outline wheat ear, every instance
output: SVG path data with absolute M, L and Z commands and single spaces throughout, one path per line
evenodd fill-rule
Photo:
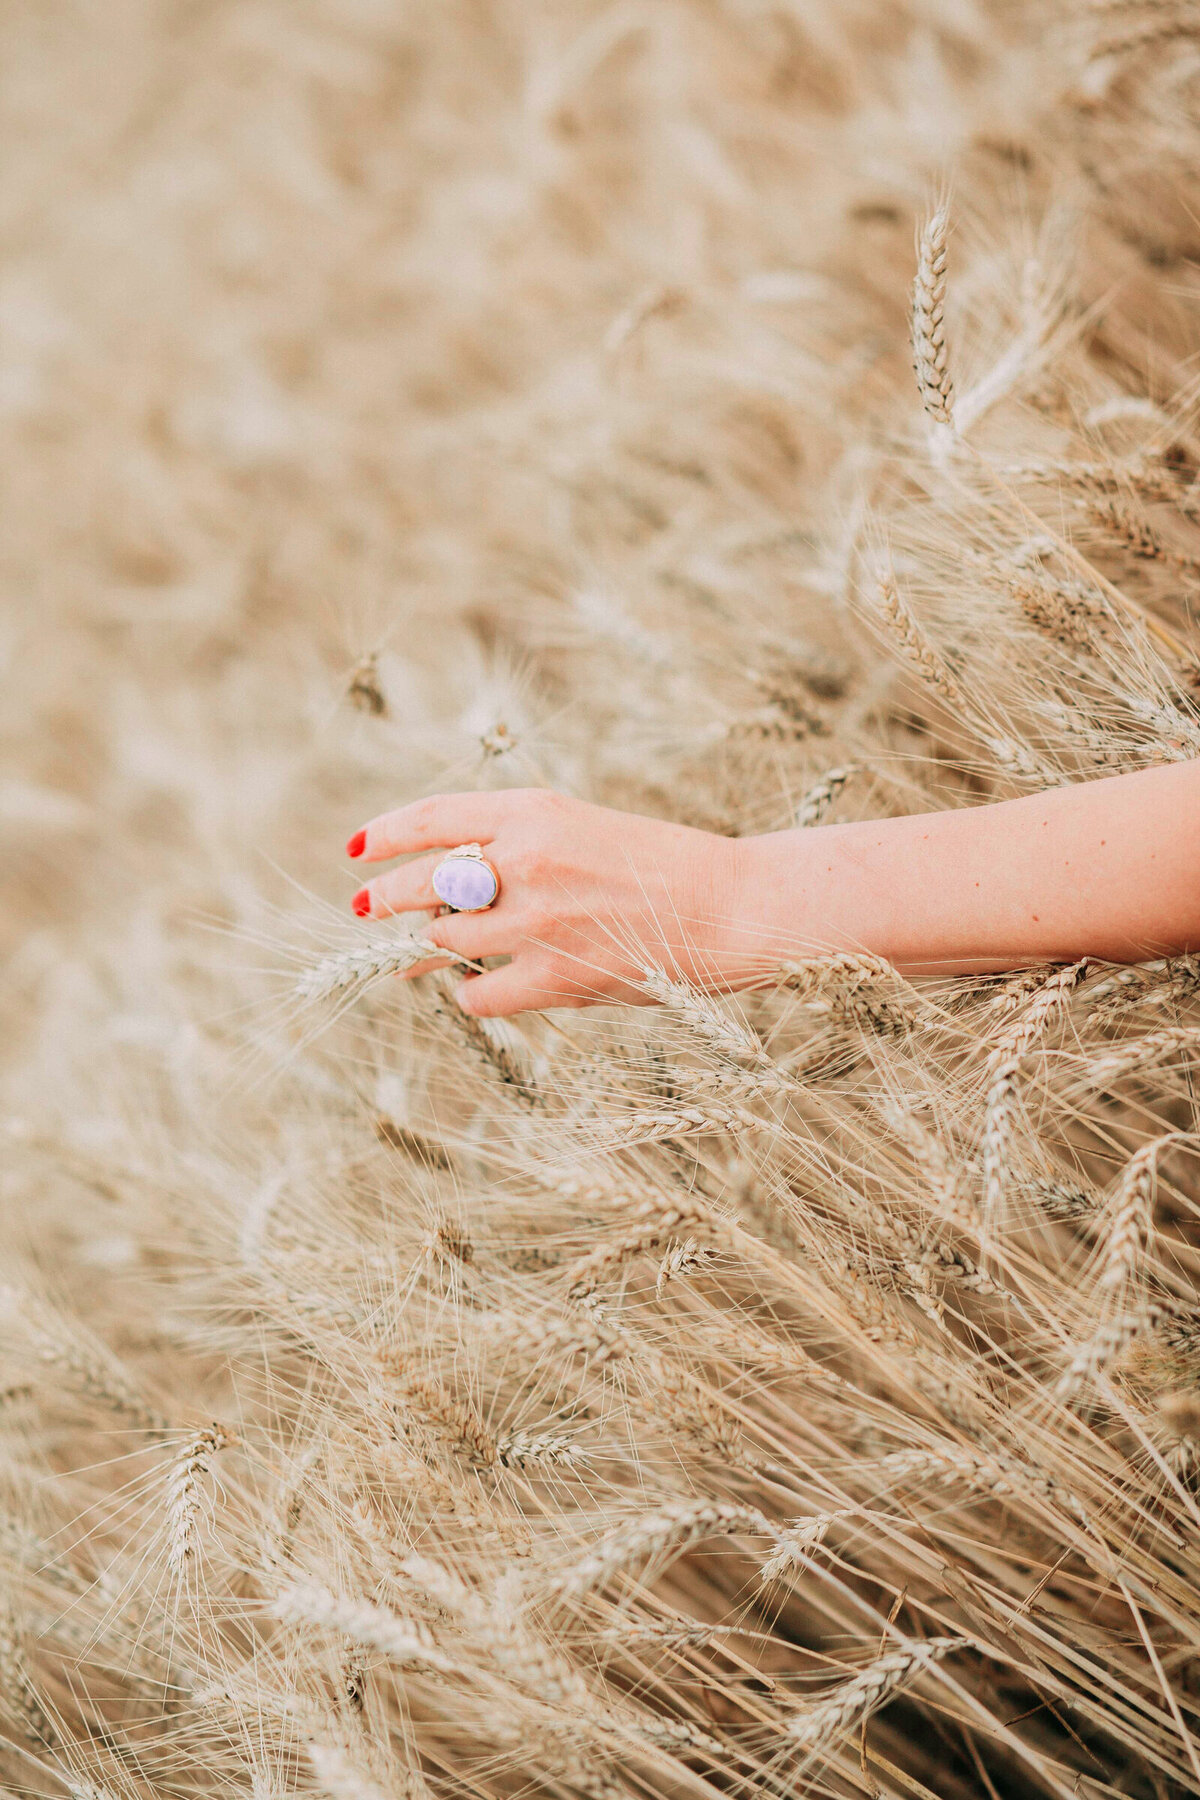
M 759 1510 L 728 1503 L 704 1501 L 667 1501 L 659 1510 L 633 1519 L 616 1528 L 554 1580 L 551 1591 L 560 1598 L 578 1597 L 600 1586 L 631 1563 L 654 1558 L 669 1550 L 676 1553 L 702 1539 L 716 1535 L 749 1535 L 778 1537 L 778 1530 Z
M 1126 1041 L 1105 1056 L 1095 1058 L 1083 1073 L 1082 1085 L 1089 1089 L 1104 1087 L 1133 1072 L 1145 1073 L 1180 1050 L 1200 1051 L 1200 1027 L 1194 1026 L 1166 1027 L 1160 1031 Z
M 942 1637 L 906 1645 L 885 1655 L 843 1685 L 834 1694 L 789 1720 L 788 1736 L 806 1753 L 813 1756 L 831 1746 L 868 1718 L 896 1693 L 911 1684 L 923 1671 L 958 1649 L 969 1647 L 971 1640 L 960 1637 Z
M 423 1778 L 412 1769 L 389 1773 L 387 1789 L 360 1769 L 345 1749 L 334 1743 L 311 1741 L 307 1749 L 314 1776 L 330 1800 L 428 1800 L 429 1790 Z
M 765 1583 L 778 1579 L 796 1568 L 803 1568 L 810 1562 L 813 1554 L 821 1545 L 831 1525 L 839 1515 L 835 1514 L 822 1514 L 794 1522 L 790 1528 L 778 1534 L 772 1554 L 761 1563 L 760 1578 Z
M 0 1599 L 0 1697 L 19 1721 L 24 1736 L 33 1743 L 49 1749 L 58 1742 L 57 1734 L 38 1697 L 26 1660 L 21 1632 L 16 1616 L 7 1601 Z
M 947 286 L 948 211 L 941 205 L 930 218 L 919 235 L 917 271 L 913 287 L 911 324 L 914 367 L 919 391 L 926 412 L 937 424 L 949 430 L 954 429 L 954 385 L 949 369 L 944 323 L 944 310 Z
M 806 791 L 797 806 L 794 821 L 796 827 L 809 827 L 817 825 L 834 804 L 847 784 L 859 771 L 855 765 L 846 765 L 828 771 L 825 776 Z
M 1090 1338 L 1076 1348 L 1053 1391 L 1054 1398 L 1061 1403 L 1070 1403 L 1083 1387 L 1095 1381 L 1121 1356 L 1128 1346 L 1153 1328 L 1160 1318 L 1160 1308 L 1148 1305 L 1141 1310 L 1114 1318 L 1101 1324 Z
M 661 968 L 646 964 L 641 971 L 639 984 L 644 992 L 662 1006 L 697 1038 L 700 1044 L 741 1065 L 770 1070 L 773 1066 L 762 1044 L 753 1032 L 732 1018 L 711 998 L 689 984 L 671 979 Z
M 889 571 L 878 576 L 878 590 L 882 616 L 900 647 L 922 679 L 950 704 L 962 704 L 962 694 L 951 673 L 902 599 L 894 577 Z
M 989 1227 L 995 1223 L 1003 1201 L 1012 1128 L 1016 1109 L 1017 1078 L 1022 1059 L 1040 1038 L 1086 974 L 1089 965 L 1087 958 L 1054 971 L 1038 986 L 1018 1022 L 1000 1038 L 988 1061 L 983 1146 L 984 1188 L 984 1218 Z
M 182 1573 L 194 1552 L 203 1494 L 202 1484 L 219 1452 L 235 1443 L 235 1438 L 217 1423 L 200 1432 L 186 1445 L 173 1464 L 167 1481 L 166 1506 L 169 1536 L 168 1566 L 175 1574 Z
M 283 1589 L 270 1606 L 271 1616 L 289 1625 L 306 1625 L 341 1635 L 357 1645 L 376 1651 L 398 1665 L 412 1664 L 446 1674 L 454 1673 L 455 1664 L 436 1647 L 427 1628 L 418 1622 L 402 1619 L 386 1608 L 366 1601 L 338 1596 L 319 1584 L 296 1584 Z
M 562 1433 L 518 1431 L 503 1436 L 497 1440 L 497 1460 L 502 1467 L 519 1468 L 549 1466 L 575 1467 L 587 1463 L 587 1454 L 574 1437 Z
M 1140 1148 L 1128 1161 L 1122 1173 L 1114 1200 L 1106 1250 L 1106 1258 L 1099 1285 L 1108 1290 L 1123 1288 L 1135 1272 L 1141 1257 L 1150 1228 L 1156 1178 L 1158 1156 L 1166 1146 L 1189 1134 L 1176 1131 L 1167 1133 Z
M 639 1145 L 685 1138 L 706 1133 L 732 1134 L 763 1128 L 768 1123 L 740 1108 L 711 1102 L 704 1107 L 681 1105 L 665 1109 L 634 1110 L 622 1115 L 610 1116 L 587 1130 L 587 1147 L 594 1152 L 633 1148 Z
M 518 1056 L 504 1041 L 502 1025 L 466 1014 L 454 1001 L 448 984 L 444 981 L 439 983 L 442 998 L 435 1004 L 435 1012 L 497 1077 L 504 1087 L 522 1104 L 532 1109 L 544 1105 L 546 1098 L 532 1070 L 524 1066 Z
M 413 934 L 389 934 L 325 957 L 304 971 L 294 986 L 295 998 L 308 1003 L 356 996 L 386 977 L 405 972 L 427 958 L 453 956 L 453 952 L 444 950 Z
M 497 1443 L 472 1406 L 455 1398 L 439 1381 L 409 1366 L 407 1357 L 392 1353 L 384 1359 L 387 1373 L 395 1379 L 402 1398 L 422 1424 L 430 1428 L 464 1455 L 474 1466 L 493 1467 L 498 1459 Z
M 169 1422 L 145 1401 L 117 1369 L 75 1338 L 67 1321 L 54 1321 L 53 1329 L 30 1317 L 28 1297 L 11 1288 L 5 1292 L 24 1314 L 29 1334 L 40 1362 L 61 1372 L 75 1391 L 90 1400 L 95 1400 L 112 1412 L 127 1419 L 137 1428 L 160 1435 L 170 1430 Z
M 677 1204 L 668 1204 L 616 1238 L 603 1244 L 570 1266 L 566 1272 L 569 1279 L 568 1294 L 572 1299 L 584 1299 L 594 1291 L 600 1280 L 635 1257 L 660 1248 L 665 1240 L 673 1237 L 681 1226 L 710 1235 L 719 1234 L 721 1221 L 706 1208 L 690 1202 L 681 1201 Z M 654 1203 L 649 1204 L 642 1212 L 651 1212 Z

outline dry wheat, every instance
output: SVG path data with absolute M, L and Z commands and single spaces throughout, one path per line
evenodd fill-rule
M 406 972 L 427 958 L 449 954 L 416 934 L 391 934 L 372 938 L 369 942 L 326 956 L 304 971 L 295 984 L 295 998 L 306 1003 L 348 998 L 363 993 L 380 980 Z
M 1022 1061 L 1061 1012 L 1090 967 L 1085 959 L 1050 973 L 1035 988 L 1017 1022 L 1007 1030 L 990 1054 L 986 1072 L 985 1116 L 982 1145 L 984 1187 L 983 1210 L 985 1229 L 992 1230 L 998 1218 L 1005 1193 L 1011 1136 L 1017 1101 L 1017 1079 Z
M 920 677 L 950 705 L 961 706 L 962 696 L 959 687 L 944 660 L 938 653 L 902 599 L 894 577 L 889 572 L 878 576 L 878 594 L 882 617 L 904 654 L 914 666 Z
M 816 783 L 807 790 L 796 807 L 793 822 L 796 827 L 811 827 L 819 824 L 834 805 L 848 782 L 860 772 L 854 764 L 831 769 Z
M 1188 1134 L 1172 1131 L 1141 1147 L 1129 1160 L 1122 1172 L 1113 1201 L 1103 1269 L 1099 1279 L 1101 1289 L 1123 1289 L 1137 1271 L 1151 1223 L 1158 1158 L 1164 1148 Z
M 960 1637 L 941 1637 L 903 1646 L 884 1655 L 825 1700 L 794 1716 L 788 1723 L 788 1736 L 809 1756 L 815 1756 L 833 1747 L 895 1695 L 948 1655 L 970 1646 L 970 1640 Z
M 659 1560 L 665 1553 L 678 1554 L 692 1544 L 713 1536 L 777 1536 L 777 1528 L 757 1509 L 741 1507 L 726 1502 L 700 1501 L 671 1501 L 653 1511 L 630 1520 L 607 1535 L 594 1548 L 553 1579 L 552 1592 L 560 1598 L 578 1597 L 605 1585 L 615 1575 L 636 1564 Z
M 22 1634 L 15 1612 L 6 1600 L 0 1600 L 0 1702 L 17 1722 L 24 1736 L 31 1744 L 52 1748 L 58 1741 L 58 1734 L 40 1700 L 26 1658 Z
M 925 411 L 938 425 L 950 430 L 954 428 L 954 386 L 949 367 L 944 318 L 947 283 L 948 210 L 942 205 L 932 214 L 919 233 L 917 270 L 912 292 L 911 333 L 915 375 Z
M 214 1424 L 198 1433 L 178 1454 L 171 1467 L 166 1484 L 165 1501 L 168 1538 L 168 1568 L 177 1575 L 183 1572 L 194 1555 L 204 1496 L 204 1482 L 219 1452 L 236 1443 L 236 1438 L 219 1424 Z
M 307 1626 L 323 1632 L 337 1634 L 366 1649 L 375 1650 L 395 1663 L 451 1675 L 456 1665 L 436 1645 L 429 1631 L 418 1622 L 401 1619 L 384 1607 L 360 1599 L 340 1597 L 318 1584 L 295 1584 L 284 1588 L 270 1605 L 271 1616 L 292 1626 Z

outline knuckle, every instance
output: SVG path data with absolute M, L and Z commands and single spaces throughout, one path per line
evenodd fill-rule
M 570 804 L 567 798 L 549 787 L 530 790 L 535 797 L 535 812 L 548 819 L 558 819 Z
M 548 872 L 548 861 L 546 853 L 539 845 L 527 842 L 517 847 L 507 859 L 509 870 L 522 882 L 534 884 L 545 878 Z
M 522 920 L 523 931 L 527 937 L 539 940 L 545 939 L 552 932 L 555 921 L 551 909 L 543 903 L 533 903 L 523 909 Z
M 416 803 L 408 813 L 408 819 L 416 833 L 423 835 L 433 830 L 437 820 L 438 802 L 434 799 L 426 799 Z

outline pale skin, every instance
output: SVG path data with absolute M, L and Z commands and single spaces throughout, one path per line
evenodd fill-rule
M 504 966 L 464 974 L 455 997 L 472 1016 L 497 1016 L 611 1000 L 646 1002 L 636 981 L 646 963 L 717 993 L 762 982 L 784 960 L 844 950 L 883 956 L 908 975 L 978 974 L 1086 955 L 1123 964 L 1200 948 L 1200 766 L 1199 762 L 1171 764 L 978 807 L 731 839 L 536 789 L 439 795 L 379 816 L 351 839 L 348 851 L 369 863 L 409 859 L 371 880 L 354 899 L 360 917 L 423 913 L 420 935 L 474 963 L 508 956 Z M 477 842 L 502 877 L 499 898 L 487 912 L 437 915 L 431 873 L 447 848 Z M 418 965 L 411 975 L 453 965 L 439 959 Z

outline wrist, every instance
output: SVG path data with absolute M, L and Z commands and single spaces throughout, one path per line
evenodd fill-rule
M 807 833 L 777 832 L 732 840 L 730 959 L 736 976 L 749 981 L 768 973 L 783 961 L 820 953 L 817 943 L 822 934 L 822 921 L 813 914 L 814 860 Z M 824 833 L 817 827 L 810 833 L 814 840 Z
M 741 944 L 756 956 L 759 974 L 784 961 L 847 952 L 892 956 L 896 906 L 894 852 L 889 840 L 903 830 L 903 821 L 887 820 L 793 829 L 740 840 L 739 883 L 739 917 L 744 923 Z

